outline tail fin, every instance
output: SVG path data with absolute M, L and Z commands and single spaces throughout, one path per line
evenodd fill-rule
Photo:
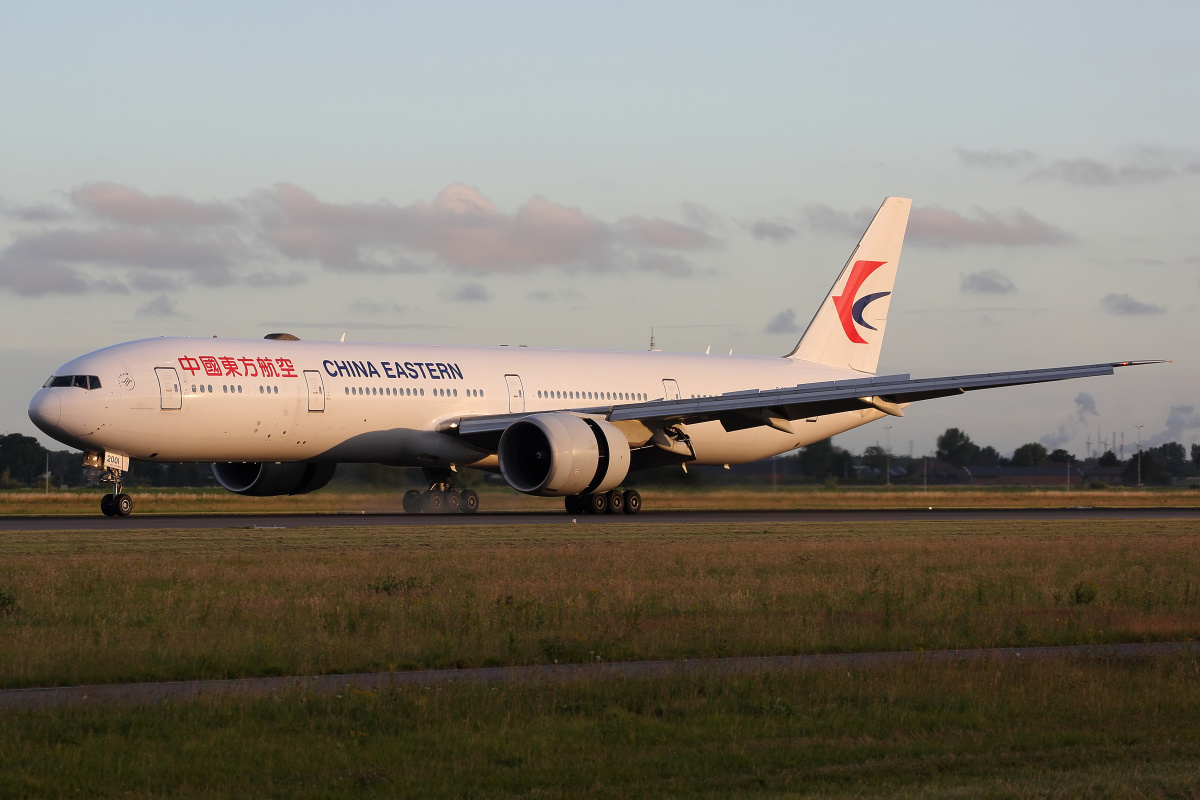
M 888 197 L 884 201 L 794 350 L 786 357 L 870 373 L 876 371 L 886 326 L 886 320 L 911 204 L 908 198 Z

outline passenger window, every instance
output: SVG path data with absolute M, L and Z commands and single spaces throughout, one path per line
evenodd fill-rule
M 208 385 L 208 392 L 211 393 L 212 393 L 213 389 L 212 385 Z
M 422 387 L 420 390 L 420 396 L 424 396 L 424 391 Z
M 457 397 L 457 389 L 454 389 L 453 392 L 453 396 L 456 397 Z
M 260 394 L 263 394 L 265 391 L 264 387 L 261 384 L 259 387 Z
M 240 385 L 237 386 L 237 391 L 238 393 L 242 393 L 242 386 Z

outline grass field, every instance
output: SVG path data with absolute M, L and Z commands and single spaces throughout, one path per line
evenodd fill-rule
M 1118 488 L 1099 490 L 1027 488 L 939 488 L 924 492 L 920 487 L 863 487 L 828 489 L 809 486 L 778 488 L 757 486 L 678 489 L 649 487 L 641 490 L 647 510 L 929 508 L 1058 508 L 1076 506 L 1113 507 L 1200 507 L 1200 491 L 1189 489 Z M 326 490 L 295 497 L 244 497 L 219 489 L 134 490 L 130 490 L 136 513 L 240 513 L 401 513 L 403 489 L 362 491 Z M 0 515 L 89 515 L 99 513 L 100 489 L 41 492 L 29 491 L 0 491 Z M 563 511 L 563 499 L 531 497 L 503 487 L 480 486 L 482 511 Z
M 1091 521 L 714 524 L 632 524 L 615 527 L 562 525 L 343 529 L 47 532 L 0 534 L 0 687 L 640 659 L 1182 639 L 1200 636 L 1200 524 L 1165 520 L 1139 523 Z
M 861 670 L 499 686 L 449 685 L 327 697 L 292 694 L 266 700 L 210 700 L 123 709 L 89 708 L 5 713 L 0 719 L 0 797 L 249 797 L 328 798 L 748 796 L 901 797 L 1196 797 L 1200 787 L 1200 660 L 1188 657 L 1124 663 L 968 664 Z

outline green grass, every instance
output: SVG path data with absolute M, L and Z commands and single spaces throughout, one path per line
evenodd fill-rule
M 291 798 L 576 797 L 683 796 L 1196 797 L 1200 784 L 1200 659 L 1177 657 L 1134 662 L 925 665 L 881 669 L 495 686 L 446 685 L 329 697 L 294 694 L 263 700 L 203 700 L 134 708 L 77 708 L 0 714 L 0 797 L 284 797 Z
M 710 524 L 561 525 L 344 529 L 48 532 L 4 533 L 0 542 L 0 687 L 646 659 L 1185 639 L 1200 636 L 1200 526 L 1189 520 L 1136 523 L 1099 521 Z

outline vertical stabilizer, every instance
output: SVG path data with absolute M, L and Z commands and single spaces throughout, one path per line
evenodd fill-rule
M 888 311 L 911 204 L 908 198 L 888 197 L 884 201 L 794 350 L 786 357 L 870 373 L 876 371 L 885 331 Z

